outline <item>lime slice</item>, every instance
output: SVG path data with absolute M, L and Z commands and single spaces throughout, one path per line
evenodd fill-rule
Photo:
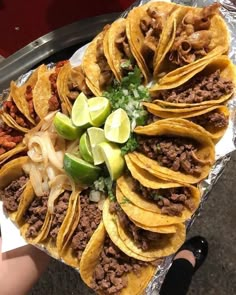
M 104 159 L 109 172 L 110 176 L 112 180 L 115 180 L 120 177 L 122 173 L 125 166 L 125 162 L 123 157 L 122 157 L 120 148 L 115 144 L 113 143 L 104 142 L 99 144 L 98 145 L 98 146 Z
M 97 145 L 100 143 L 104 142 L 108 142 L 107 141 L 104 134 L 104 130 L 100 128 L 94 127 L 90 127 L 92 128 L 88 128 L 87 131 L 89 137 L 90 143 L 92 149 L 92 153 L 95 166 L 96 165 L 98 165 L 104 162 L 104 160 L 101 154 L 100 150 Z
M 81 92 L 75 101 L 72 108 L 72 112 L 71 116 L 73 124 L 76 126 L 86 128 L 92 125 L 90 116 L 89 111 L 88 100 L 86 96 Z
M 57 112 L 54 118 L 53 122 L 56 130 L 59 135 L 68 140 L 74 140 L 80 137 L 82 130 L 79 128 L 74 126 L 72 123 L 71 119 L 66 116 L 65 114 L 58 112 Z
M 111 112 L 111 108 L 110 103 L 108 99 L 104 97 L 94 97 L 90 99 L 89 98 L 88 103 L 91 121 L 93 126 L 99 127 L 104 124 L 105 121 L 107 117 L 110 113 Z
M 130 135 L 130 121 L 127 114 L 123 109 L 120 108 L 115 111 L 109 115 L 105 122 L 104 130 L 106 139 L 113 142 L 120 143 L 125 143 L 128 139 Z
M 84 160 L 88 162 L 93 163 L 93 160 L 92 151 L 88 135 L 86 132 L 81 136 L 79 144 L 79 148 L 81 156 Z
M 64 168 L 66 172 L 76 183 L 84 185 L 91 185 L 99 176 L 101 172 L 101 168 L 95 166 L 87 162 L 80 158 L 79 158 L 72 154 L 68 153 L 66 153 L 64 157 Z

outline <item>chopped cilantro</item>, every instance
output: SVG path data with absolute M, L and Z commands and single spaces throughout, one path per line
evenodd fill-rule
M 164 199 L 163 198 L 163 196 L 157 194 L 157 193 L 153 195 L 152 194 L 153 199 L 157 201 L 158 200 Z
M 123 204 L 132 203 L 127 197 L 123 196 L 123 199 L 121 203 L 119 204 Z
M 133 135 L 135 134 L 131 134 L 131 136 L 126 143 L 122 146 L 121 150 L 121 154 L 124 156 L 126 154 L 130 152 L 132 152 L 137 149 L 138 145 L 138 143 L 135 136 Z
M 141 72 L 136 65 L 133 72 L 128 72 L 127 76 L 123 77 L 121 82 L 115 81 L 113 85 L 109 87 L 107 91 L 102 94 L 109 99 L 113 110 L 120 108 L 124 109 L 129 117 L 131 121 L 131 126 L 133 130 L 137 125 L 145 125 L 148 117 L 148 112 L 143 108 L 142 103 L 144 101 L 150 101 L 150 96 L 148 90 L 145 86 L 141 85 L 142 77 Z
M 111 201 L 115 201 L 116 199 L 114 192 L 114 183 L 111 179 L 110 177 L 100 177 L 99 179 L 95 181 L 93 185 L 95 190 L 101 191 L 102 192 L 107 193 L 107 194 Z

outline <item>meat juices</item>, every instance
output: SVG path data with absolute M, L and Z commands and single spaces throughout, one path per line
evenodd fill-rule
M 200 73 L 192 78 L 184 84 L 176 88 L 168 90 L 160 91 L 159 96 L 158 94 L 158 99 L 168 102 L 173 103 L 186 103 L 190 104 L 199 103 L 206 101 L 212 100 L 216 100 L 224 95 L 231 94 L 233 91 L 234 86 L 232 81 L 227 79 L 220 76 L 220 70 L 216 70 L 216 71 L 208 75 L 203 75 Z
M 69 200 L 72 192 L 66 191 L 60 195 L 56 201 L 56 204 L 54 205 L 53 218 L 49 234 L 54 241 L 56 240 L 59 230 L 65 218 L 69 204 Z
M 23 138 L 23 135 L 21 135 L 22 133 L 13 129 L 14 128 L 9 127 L 5 124 L 0 124 L 0 155 L 1 155 L 10 150 L 14 148 L 18 143 L 22 142 Z
M 25 186 L 28 180 L 28 177 L 22 176 L 20 178 L 11 182 L 4 190 L 0 190 L 0 194 L 3 202 L 3 206 L 6 211 L 9 212 L 14 212 L 18 210 L 18 207 L 20 202 L 21 196 L 25 188 Z
M 138 278 L 141 268 L 146 266 L 149 264 L 146 262 L 140 261 L 130 257 L 125 254 L 117 247 L 113 243 L 108 236 L 106 236 L 101 254 L 97 265 L 94 271 L 91 288 L 96 291 L 101 293 L 105 295 L 111 294 L 115 295 L 119 295 L 122 289 L 126 287 L 128 283 L 127 279 L 124 275 L 131 272 L 136 273 Z
M 133 191 L 139 194 L 143 197 L 156 203 L 159 208 L 161 209 L 161 213 L 171 216 L 181 216 L 183 211 L 185 207 L 192 212 L 196 209 L 193 201 L 191 198 L 191 193 L 190 189 L 186 187 L 182 187 L 165 189 L 153 189 L 145 187 L 136 180 L 134 180 L 134 184 Z
M 80 212 L 81 212 L 79 223 L 73 235 L 72 240 L 71 246 L 79 261 L 85 248 L 89 240 L 94 232 L 97 228 L 100 223 L 102 217 L 102 213 L 100 209 L 98 208 L 98 204 L 90 201 L 89 198 L 90 197 L 86 194 L 80 196 L 80 204 L 81 208 Z
M 138 135 L 137 140 L 139 145 L 137 150 L 145 155 L 150 158 L 157 161 L 160 165 L 168 168 L 174 171 L 179 171 L 191 175 L 199 175 L 201 172 L 201 161 L 197 158 L 196 153 L 198 145 L 194 140 L 187 138 L 180 138 L 172 136 L 170 137 L 159 136 L 157 137 L 142 136 Z
M 37 195 L 27 210 L 24 217 L 25 217 L 25 222 L 29 224 L 30 225 L 26 233 L 26 238 L 36 238 L 39 233 L 44 223 L 47 211 L 48 196 L 49 195 L 45 193 L 44 195 L 39 197 Z

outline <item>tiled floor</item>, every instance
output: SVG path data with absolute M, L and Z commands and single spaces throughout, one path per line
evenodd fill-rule
M 190 231 L 189 236 L 201 234 L 207 238 L 210 246 L 208 259 L 204 265 L 199 270 L 194 277 L 189 291 L 189 295 L 232 295 L 236 294 L 236 227 L 236 153 L 234 153 L 230 162 L 227 166 L 223 174 L 210 194 L 207 202 L 205 205 L 200 217 L 196 221 Z M 88 295 L 93 293 L 85 287 L 77 273 L 73 270 L 57 261 L 52 261 L 48 270 L 42 277 L 30 294 L 31 295 Z

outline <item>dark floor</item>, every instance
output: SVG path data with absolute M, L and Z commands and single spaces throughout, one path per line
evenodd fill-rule
M 191 295 L 232 295 L 236 294 L 236 227 L 236 153 L 234 153 L 223 174 L 211 192 L 209 198 L 204 207 L 200 216 L 198 217 L 190 231 L 189 236 L 201 234 L 207 238 L 210 246 L 208 259 L 204 265 L 199 270 L 193 279 L 189 293 Z M 79 275 L 73 270 L 59 262 L 52 261 L 48 270 L 29 295 L 87 295 L 93 293 L 87 289 L 81 281 Z

